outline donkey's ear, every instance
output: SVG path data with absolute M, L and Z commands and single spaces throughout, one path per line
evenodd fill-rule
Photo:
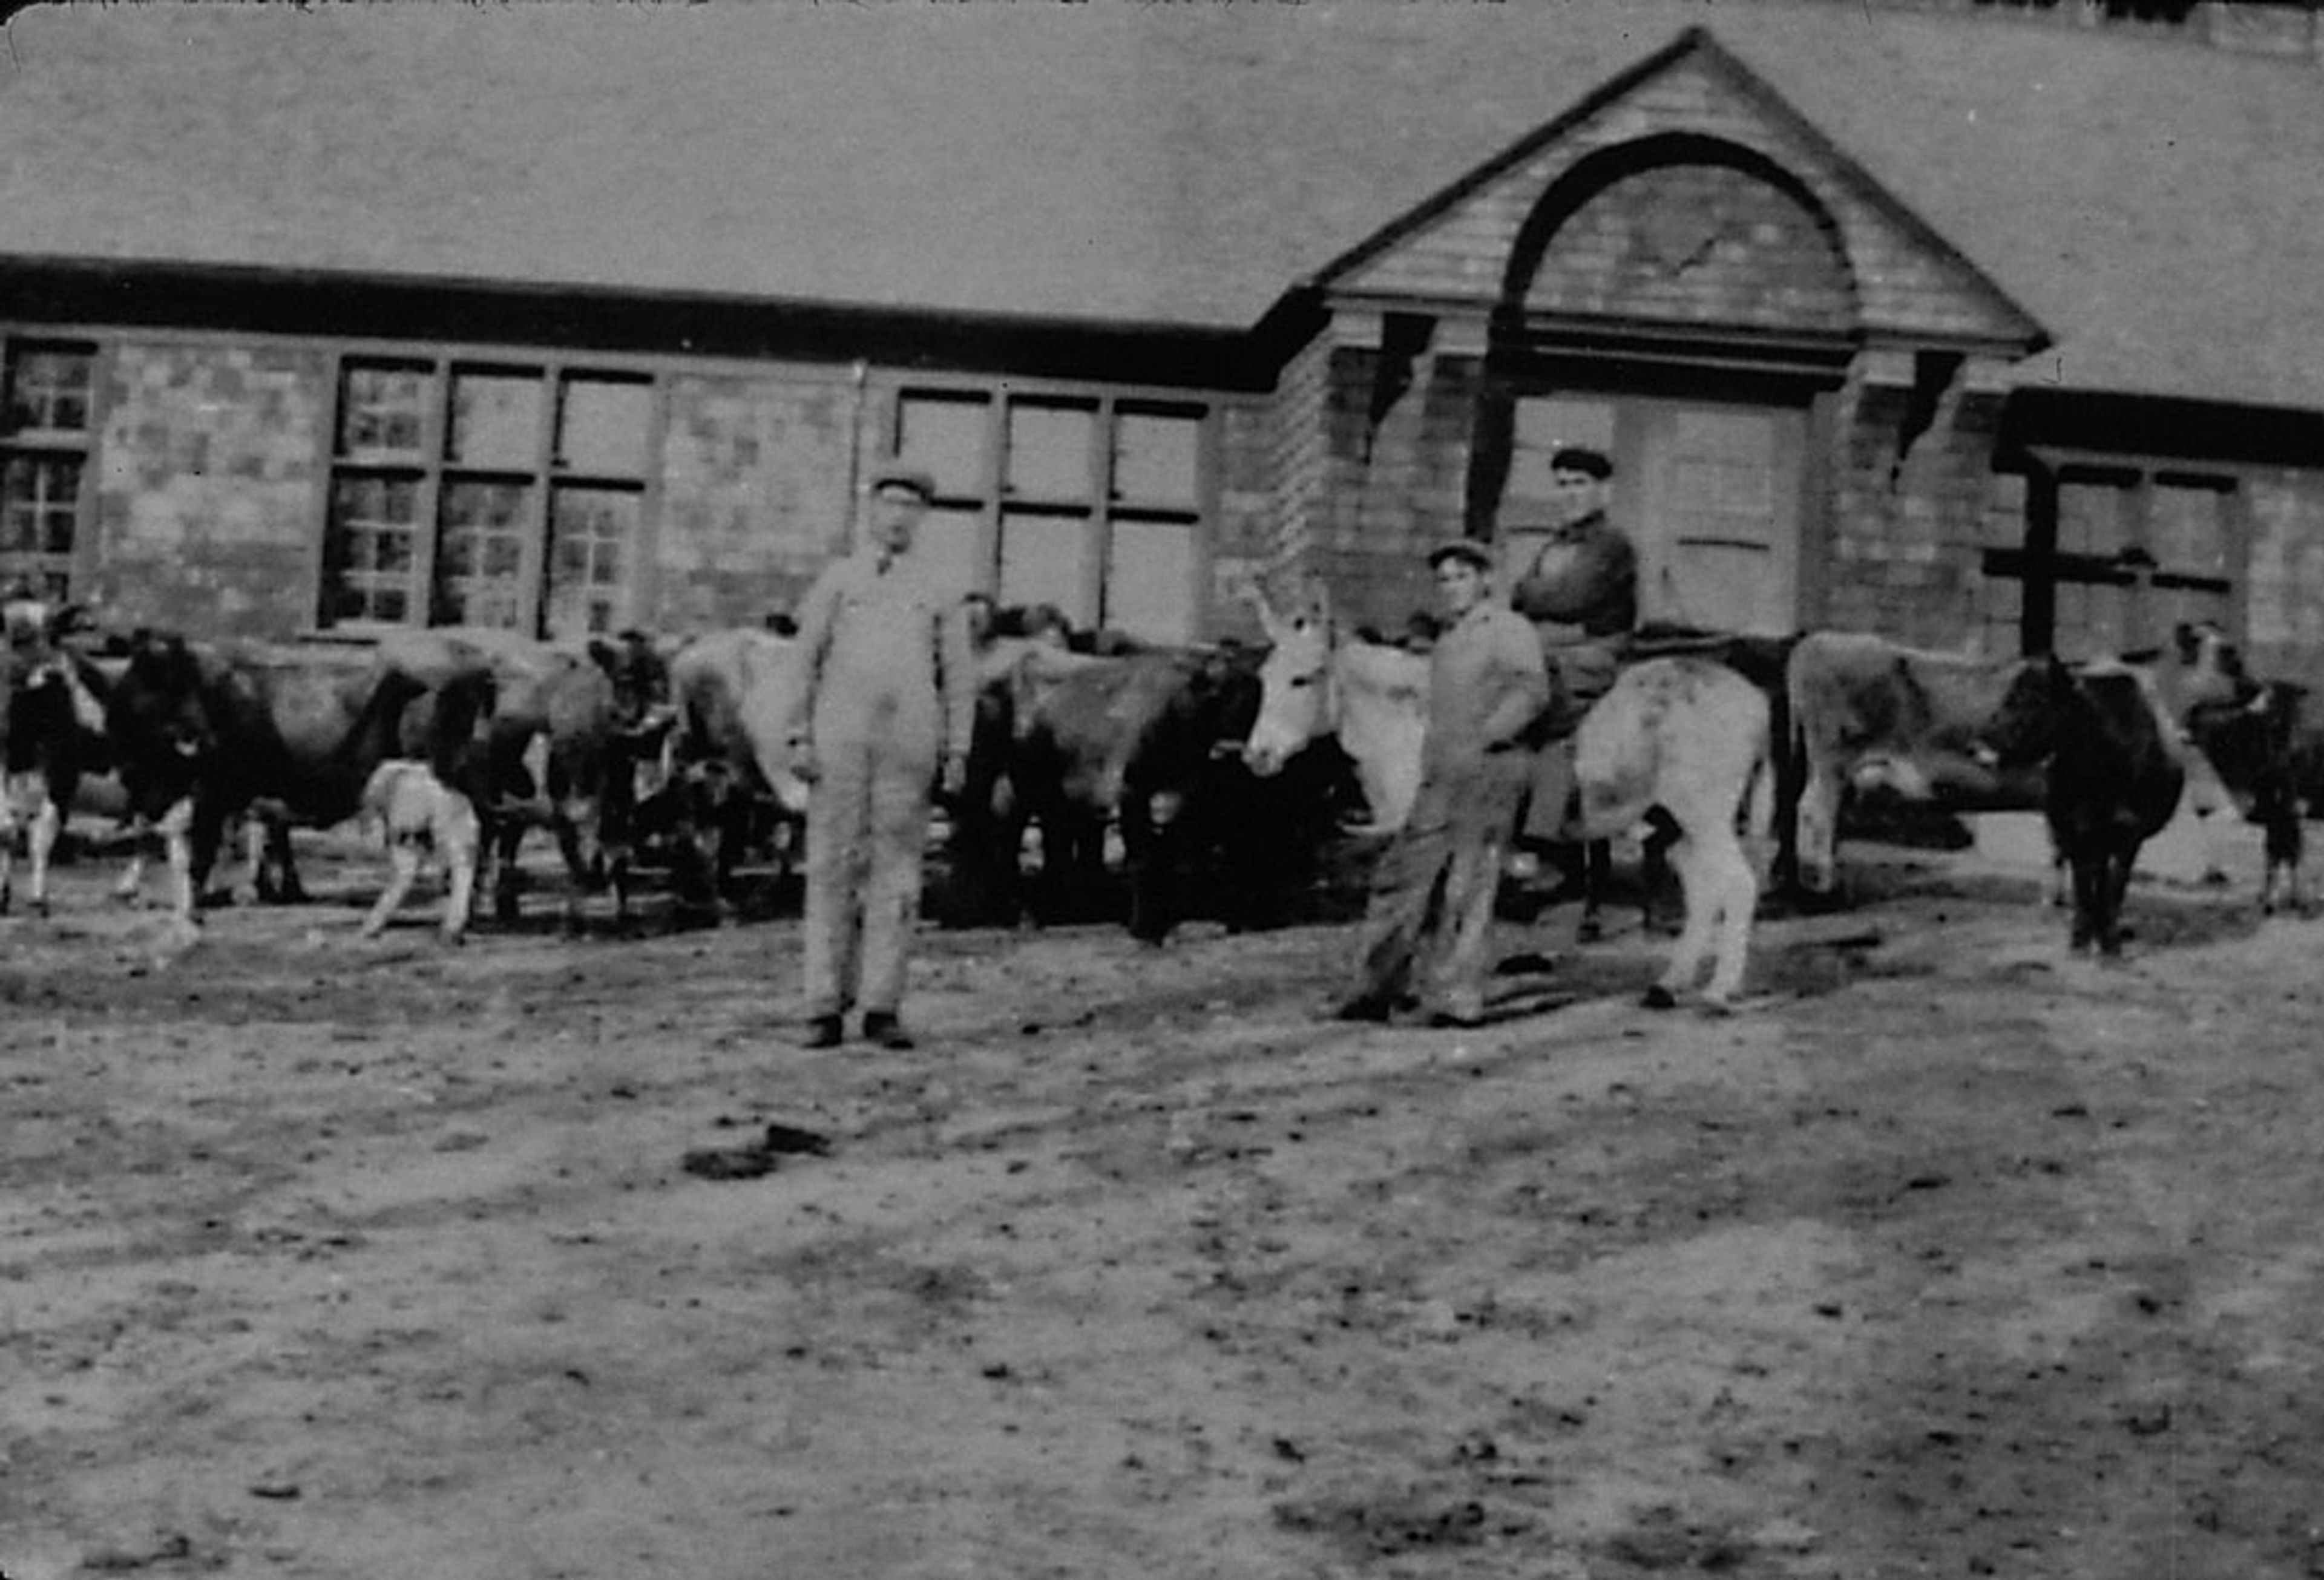
M 1264 632 L 1270 642 L 1279 643 L 1285 631 L 1286 622 L 1275 608 L 1268 594 L 1263 579 L 1254 575 L 1244 580 L 1239 590 L 1240 597 L 1250 605 L 1257 616 Z

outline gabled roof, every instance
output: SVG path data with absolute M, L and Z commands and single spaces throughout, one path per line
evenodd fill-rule
M 1439 6 L 1314 0 L 1301 5 L 774 4 L 57 7 L 18 13 L 0 61 L 0 250 L 15 255 L 155 260 L 733 294 L 815 302 L 1214 327 L 1253 325 L 1284 293 L 1699 24 L 1866 176 L 2058 336 L 2024 375 L 2051 384 L 2324 409 L 2324 69 L 2153 37 L 1849 4 L 1590 0 Z

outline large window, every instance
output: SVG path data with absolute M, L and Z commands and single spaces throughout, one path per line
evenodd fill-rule
M 906 460 L 930 472 L 939 491 L 917 551 L 947 585 L 991 592 L 1001 603 L 1054 603 L 1080 628 L 1111 628 L 1148 641 L 1184 641 L 1196 634 L 1209 425 L 1202 404 L 1082 391 L 907 388 L 898 396 L 893 448 Z
M 319 620 L 325 626 L 385 623 L 471 624 L 567 638 L 613 629 L 629 621 L 648 464 L 654 390 L 648 378 L 619 372 L 435 360 L 346 358 L 341 368 Z
M 2156 470 L 2111 460 L 2063 461 L 2027 480 L 2022 537 L 1986 547 L 1980 596 L 1989 644 L 1999 650 L 2053 651 L 2076 659 L 2155 647 L 2181 621 L 2209 620 L 2232 631 L 2238 628 L 2237 589 L 2243 576 L 2233 478 Z
M 94 417 L 95 346 L 86 344 L 13 340 L 6 350 L 5 413 L 0 413 L 0 589 L 22 584 L 53 601 L 69 597 Z

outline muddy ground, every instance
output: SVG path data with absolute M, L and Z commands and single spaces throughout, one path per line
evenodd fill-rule
M 371 866 L 316 862 L 317 905 L 217 914 L 189 954 L 168 956 L 157 916 L 113 907 L 99 863 L 69 871 L 54 917 L 0 922 L 0 1573 L 13 1580 L 98 1573 L 452 1580 L 820 1577 L 1797 1576 L 1978 1575 L 2246 1580 L 2324 1575 L 2324 1101 L 2318 1089 L 2320 922 L 2259 917 L 2221 891 L 2142 885 L 2126 964 L 2072 960 L 2033 881 L 1955 856 L 1858 849 L 1854 909 L 1762 925 L 1749 1011 L 1722 1019 L 1634 1007 L 1660 943 L 1630 932 L 1576 955 L 1566 917 L 1509 932 L 1507 947 L 1562 957 L 1508 990 L 1570 1004 L 1465 1033 L 1323 1023 L 1351 950 L 1344 923 L 1237 936 L 1198 923 L 1157 952 L 1107 929 L 932 934 L 911 1005 L 919 1049 L 804 1053 L 789 1044 L 794 921 L 568 943 L 542 923 L 443 949 L 417 914 L 382 942 L 355 938 Z M 828 1138 L 757 1179 L 705 1179 L 680 1166 L 688 1152 L 753 1142 L 778 1122 Z

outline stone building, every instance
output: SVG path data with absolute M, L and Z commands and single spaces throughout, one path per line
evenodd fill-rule
M 1642 545 L 1647 618 L 1730 629 L 1870 628 L 1930 645 L 2084 652 L 2147 644 L 2182 617 L 2220 619 L 2274 670 L 2324 674 L 2324 77 L 2309 7 L 2175 6 L 2165 23 L 2110 22 L 2102 8 L 1590 1 L 1425 7 L 1314 2 L 1259 6 L 56 7 L 16 15 L 0 129 L 0 317 L 8 392 L 0 436 L 0 575 L 192 632 L 357 639 L 393 623 L 472 621 L 555 633 L 751 622 L 784 605 L 849 536 L 867 467 L 895 453 L 928 465 L 942 493 L 923 547 L 936 574 L 1161 640 L 1246 632 L 1235 591 L 1255 575 L 1312 571 L 1353 617 L 1392 628 L 1427 596 L 1415 549 L 1458 531 L 1521 546 L 1540 522 L 1549 450 L 1578 440 L 1616 456 L 1618 515 Z

